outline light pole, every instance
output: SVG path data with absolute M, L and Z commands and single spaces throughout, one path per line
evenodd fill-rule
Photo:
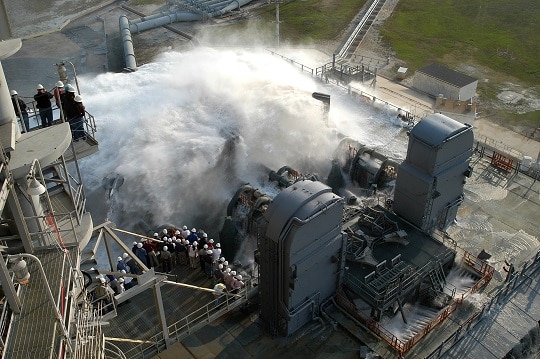
M 75 82 L 77 88 L 77 92 L 79 95 L 81 94 L 78 81 L 76 72 L 74 64 L 69 61 L 65 60 L 55 64 L 58 68 L 58 73 L 61 81 L 65 83 L 69 82 L 68 81 L 67 71 L 65 65 L 65 63 L 69 63 L 71 65 L 74 76 Z
M 275 33 L 276 38 L 277 48 L 281 47 L 280 46 L 280 30 L 279 26 L 280 22 L 279 17 L 279 4 L 284 2 L 282 1 L 284 0 L 268 0 L 268 2 L 269 4 L 274 3 L 276 4 L 276 35 Z

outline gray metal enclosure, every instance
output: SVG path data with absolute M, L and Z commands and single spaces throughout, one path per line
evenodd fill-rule
M 452 223 L 456 216 L 458 207 L 463 202 L 463 189 L 466 177 L 470 175 L 469 161 L 472 153 L 474 139 L 471 125 L 463 124 L 441 114 L 433 114 L 425 118 L 414 127 L 410 134 L 406 159 L 399 167 L 395 190 L 393 210 L 398 215 L 427 232 L 436 227 L 443 229 Z
M 260 285 L 259 289 L 261 306 L 260 317 L 272 334 L 291 335 L 302 326 L 318 316 L 320 304 L 326 299 L 335 294 L 342 280 L 345 248 L 345 236 L 340 233 L 344 206 L 344 199 L 332 193 L 329 187 L 319 182 L 307 181 L 300 181 L 285 189 L 275 197 L 265 214 L 265 222 L 262 226 L 259 248 L 260 252 Z

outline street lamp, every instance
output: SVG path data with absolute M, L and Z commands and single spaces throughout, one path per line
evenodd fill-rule
M 69 63 L 71 65 L 74 76 L 75 82 L 77 89 L 78 94 L 80 95 L 80 90 L 76 72 L 74 64 L 69 61 L 65 60 L 55 64 L 57 66 L 58 70 L 57 69 L 59 76 L 60 80 L 65 83 L 68 83 L 68 79 L 67 70 L 65 66 L 65 63 Z

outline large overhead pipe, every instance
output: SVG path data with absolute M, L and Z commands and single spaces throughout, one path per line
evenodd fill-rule
M 130 30 L 129 25 L 129 20 L 126 15 L 121 15 L 119 19 L 119 23 L 123 44 L 124 53 L 125 61 L 125 68 L 130 71 L 135 71 L 137 68 L 134 52 L 133 44 Z
M 129 29 L 133 32 L 140 32 L 157 27 L 177 22 L 199 21 L 203 19 L 203 15 L 187 12 L 176 12 L 174 13 L 170 13 L 157 18 L 152 19 L 134 23 L 135 22 L 130 22 Z
M 200 2 L 192 1 L 192 7 L 198 9 L 199 13 L 185 12 L 172 12 L 155 14 L 130 21 L 126 15 L 121 15 L 119 20 L 120 32 L 122 37 L 125 61 L 125 68 L 130 71 L 135 71 L 137 68 L 131 35 L 131 32 L 140 32 L 175 22 L 197 21 L 219 16 L 223 15 L 251 2 L 253 0 L 228 0 L 224 1 L 216 0 L 206 0 Z M 207 4 L 212 4 L 215 6 L 207 6 Z

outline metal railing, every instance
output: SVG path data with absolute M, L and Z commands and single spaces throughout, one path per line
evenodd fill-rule
M 273 55 L 279 56 L 280 57 L 284 60 L 301 69 L 302 72 L 305 72 L 311 74 L 312 76 L 315 75 L 315 70 L 312 68 L 302 64 L 294 60 L 279 54 L 271 50 L 267 49 L 265 49 Z
M 467 335 L 470 329 L 475 327 L 486 314 L 491 312 L 492 308 L 495 304 L 499 304 L 506 300 L 508 297 L 524 283 L 531 280 L 531 276 L 540 271 L 540 251 L 538 251 L 534 257 L 525 264 L 520 272 L 516 272 L 507 282 L 505 286 L 500 289 L 495 296 L 491 297 L 490 301 L 484 304 L 480 309 L 476 311 L 462 323 L 458 327 L 448 338 L 441 342 L 442 343 L 425 358 L 427 359 L 435 359 L 439 358 L 456 344 L 459 340 Z M 495 311 L 500 309 L 499 306 Z
M 466 251 L 462 251 L 463 257 L 463 264 L 475 272 L 481 275 L 481 278 L 470 288 L 459 296 L 454 298 L 450 304 L 434 318 L 430 321 L 418 332 L 406 341 L 400 339 L 394 334 L 368 315 L 362 312 L 341 293 L 336 294 L 336 303 L 356 319 L 365 325 L 368 329 L 381 338 L 397 352 L 400 358 L 438 325 L 457 309 L 457 308 L 470 294 L 474 293 L 490 281 L 493 276 L 494 268 L 474 256 Z M 429 270 L 426 265 L 421 271 Z
M 40 119 L 39 110 L 36 106 L 36 102 L 34 101 L 26 102 L 28 109 L 28 113 L 30 128 L 26 130 L 29 132 L 42 128 Z M 85 130 L 87 135 L 95 139 L 95 134 L 97 131 L 97 129 L 94 116 L 85 110 L 84 120 L 84 124 Z M 60 110 L 54 103 L 52 107 L 53 111 L 53 118 L 57 119 L 53 121 L 53 125 L 59 123 L 63 123 L 62 118 Z M 21 118 L 17 115 L 17 122 L 22 130 Z M 35 126 L 33 126 L 33 122 L 35 122 Z
M 384 4 L 385 0 L 374 0 L 362 18 L 349 37 L 344 45 L 338 53 L 337 57 L 342 58 L 348 53 L 349 49 L 352 44 L 356 39 L 358 35 L 364 27 L 368 22 L 368 20 L 377 7 L 381 1 L 382 1 Z
M 223 294 L 221 303 L 217 305 L 215 300 L 192 312 L 178 321 L 168 326 L 169 336 L 170 340 L 178 342 L 232 310 L 238 307 L 247 301 L 250 297 L 253 289 L 251 281 L 247 281 L 245 287 L 240 290 L 236 295 L 228 294 Z M 164 338 L 163 331 L 140 343 L 137 343 L 135 347 L 125 352 L 126 358 L 147 358 L 168 348 Z

